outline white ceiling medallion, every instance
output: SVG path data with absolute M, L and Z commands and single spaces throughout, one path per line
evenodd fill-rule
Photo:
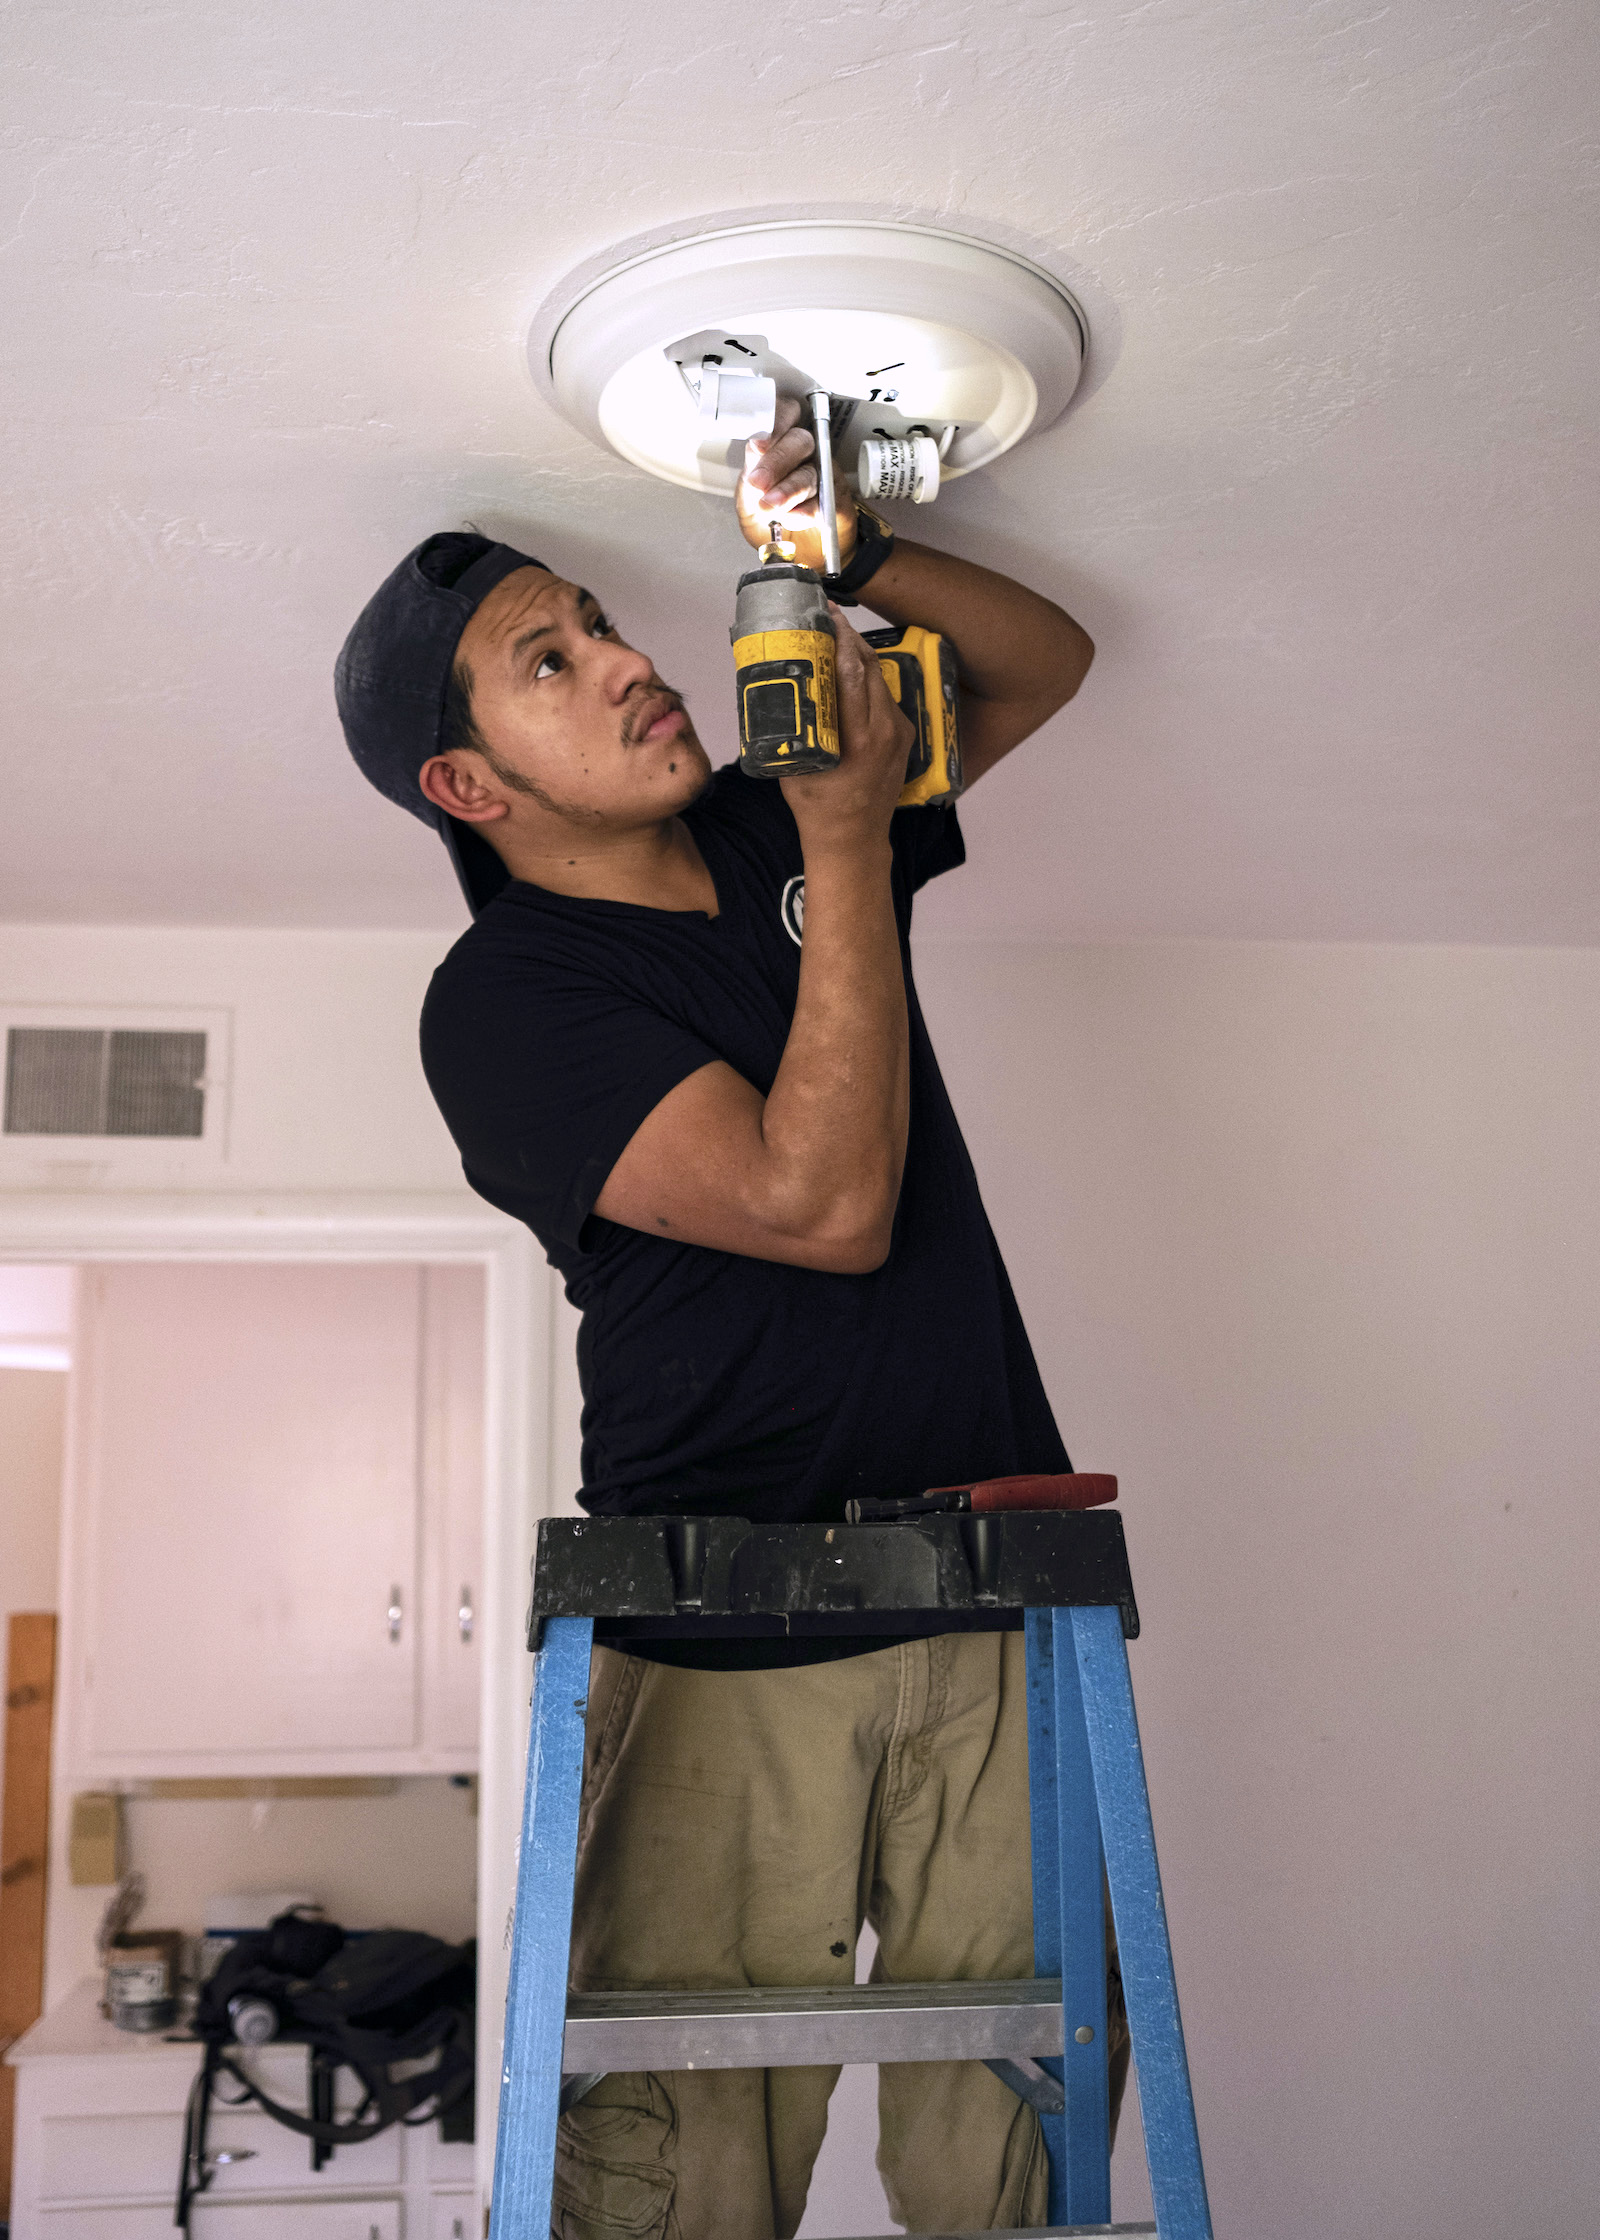
M 637 466 L 683 488 L 732 493 L 746 437 L 770 424 L 774 396 L 825 388 L 832 394 L 835 445 L 841 465 L 868 495 L 931 500 L 941 483 L 987 464 L 1064 411 L 1082 374 L 1087 328 L 1078 303 L 1058 280 L 1014 252 L 934 229 L 875 221 L 768 222 L 714 230 L 635 255 L 588 284 L 551 324 L 548 305 L 529 342 L 531 369 L 572 423 Z

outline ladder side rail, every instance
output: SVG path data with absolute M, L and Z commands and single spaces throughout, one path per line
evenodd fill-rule
M 1108 1607 L 1079 1607 L 1070 1616 L 1131 2034 L 1153 2202 L 1160 2240 L 1212 2240 L 1211 2222 L 1128 1660 L 1119 1611 Z
M 1064 2073 L 1067 2097 L 1067 2146 L 1061 2223 L 1091 2225 L 1109 2222 L 1111 2213 L 1104 1868 L 1100 1824 L 1070 1612 L 1059 1608 L 1052 1613 L 1056 1707 L 1057 1789 L 1061 1887 Z
M 1025 1614 L 1029 1678 L 1030 1817 L 1034 1863 L 1036 1975 L 1062 1975 L 1064 2057 L 1040 2064 L 1064 2084 L 1066 2108 L 1060 2117 L 1040 2113 L 1050 2164 L 1049 2216 L 1056 2223 L 1096 2225 L 1110 2217 L 1109 2115 L 1103 1867 L 1097 1809 L 1069 1612 L 1041 1610 Z
M 532 1714 L 510 1969 L 489 2240 L 519 2240 L 549 2232 L 563 2062 L 577 1840 L 593 1618 L 563 1617 L 546 1620 L 543 1644 L 535 1660 Z

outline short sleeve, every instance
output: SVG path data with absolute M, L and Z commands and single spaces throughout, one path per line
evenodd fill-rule
M 611 1170 L 644 1119 L 672 1088 L 718 1056 L 692 1032 L 604 980 L 521 959 L 501 961 L 489 973 L 453 971 L 448 958 L 430 986 L 422 1017 L 422 1058 L 430 1087 L 461 1154 L 465 1177 L 478 1193 L 529 1225 L 543 1242 L 580 1250 L 582 1232 Z
M 939 808 L 917 807 L 896 810 L 891 821 L 891 837 L 896 859 L 911 894 L 916 892 L 930 880 L 965 863 L 965 844 L 954 805 Z

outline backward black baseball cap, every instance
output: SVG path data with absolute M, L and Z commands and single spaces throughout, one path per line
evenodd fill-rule
M 473 532 L 448 532 L 429 537 L 403 560 L 364 608 L 344 643 L 335 667 L 335 696 L 347 743 L 360 770 L 381 793 L 441 833 L 470 909 L 477 915 L 511 879 L 500 857 L 476 827 L 451 817 L 425 798 L 418 781 L 423 766 L 440 751 L 446 690 L 461 634 L 478 604 L 504 578 L 522 567 L 546 565 L 517 550 Z

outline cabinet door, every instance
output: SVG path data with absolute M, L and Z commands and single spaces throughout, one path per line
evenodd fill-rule
M 309 1753 L 336 1765 L 414 1748 L 418 1739 L 419 1356 L 422 1271 L 409 1265 L 105 1265 L 87 1275 L 78 1349 L 74 1675 L 81 1697 L 78 1760 L 84 1770 L 208 1772 L 301 1767 Z
M 437 1760 L 454 1772 L 476 1769 L 479 1736 L 480 1618 L 482 1594 L 485 1361 L 485 1278 L 478 1266 L 435 1264 L 423 1272 L 423 1472 L 427 1559 L 424 1591 L 429 1613 L 425 1686 L 426 1741 Z
M 193 2240 L 401 2240 L 402 2208 L 399 2200 L 261 2204 L 245 2207 L 214 2204 L 208 2197 L 196 2204 L 192 2218 Z M 154 2206 L 77 2207 L 45 2212 L 29 2230 L 40 2240 L 170 2240 L 174 2229 L 169 2205 Z
M 171 2204 L 136 2206 L 73 2207 L 43 2211 L 38 2217 L 14 2224 L 17 2240 L 170 2240 L 174 2229 Z
M 196 2206 L 192 2224 L 194 2240 L 401 2240 L 403 2207 L 398 2199 L 315 2203 L 286 2201 L 278 2204 L 220 2205 L 203 2202 Z
M 41 2125 L 39 2197 L 43 2204 L 159 2194 L 175 2185 L 181 2155 L 182 2119 L 176 2112 L 50 2115 Z M 395 2126 L 374 2139 L 339 2149 L 321 2173 L 309 2173 L 307 2141 L 257 2109 L 232 2107 L 214 2100 L 206 2142 L 214 2171 L 210 2195 L 213 2200 L 260 2193 L 399 2187 L 403 2133 Z

